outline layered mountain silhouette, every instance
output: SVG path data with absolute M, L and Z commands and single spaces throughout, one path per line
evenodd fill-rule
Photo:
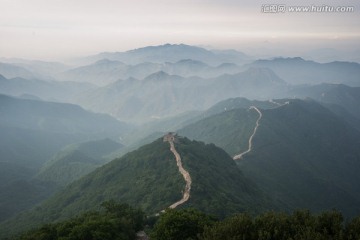
M 341 62 L 319 63 L 313 61 L 305 60 L 299 57 L 291 58 L 280 58 L 282 57 L 269 60 L 258 60 L 250 64 L 251 67 L 263 67 L 272 69 L 277 75 L 289 83 L 294 84 L 312 84 L 329 83 L 346 84 L 350 86 L 360 86 L 359 76 L 360 74 L 360 64 L 352 62 Z
M 4 63 L 0 62 L 0 74 L 6 77 L 7 78 L 14 78 L 18 77 L 32 79 L 38 77 L 38 75 L 37 74 L 26 69 L 20 66 L 14 65 L 16 64 Z
M 32 96 L 35 100 L 36 98 L 49 101 L 64 102 L 70 102 L 74 100 L 80 94 L 84 92 L 89 90 L 94 89 L 94 86 L 88 83 L 70 82 L 65 82 L 47 81 L 36 79 L 26 79 L 17 77 L 15 78 L 8 79 L 1 75 L 0 76 L 0 94 L 10 95 L 15 97 Z
M 278 77 L 270 69 L 260 69 L 252 68 L 242 72 L 232 75 L 227 74 L 214 78 L 207 79 L 196 77 L 185 78 L 177 75 L 170 75 L 162 71 L 152 74 L 141 80 L 130 78 L 126 80 L 120 80 L 114 83 L 87 93 L 79 98 L 78 103 L 83 106 L 94 111 L 108 113 L 123 120 L 132 121 L 148 121 L 153 119 L 174 116 L 183 112 L 193 110 L 203 110 L 222 100 L 232 97 L 244 96 L 251 98 L 257 97 L 266 98 L 282 91 L 287 87 L 285 82 Z
M 199 77 L 208 78 L 225 74 L 233 74 L 242 71 L 241 67 L 232 63 L 224 63 L 214 67 L 204 63 L 203 62 L 190 59 L 184 59 L 173 63 L 171 62 L 158 63 L 150 62 L 145 62 L 134 65 L 129 65 L 119 61 L 110 60 L 106 59 L 102 59 L 92 64 L 68 70 L 57 75 L 57 79 L 70 81 L 91 83 L 95 85 L 103 86 L 114 82 L 120 79 L 134 78 L 141 79 L 160 71 L 163 71 L 171 75 L 178 75 L 184 77 L 198 76 Z
M 58 62 L 52 62 L 36 60 L 31 60 L 16 58 L 0 58 L 0 74 L 1 74 L 8 78 L 14 78 L 18 77 L 28 79 L 39 78 L 43 80 L 50 80 L 58 73 L 65 71 L 71 67 L 62 63 Z
M 3 220 L 21 210 L 30 208 L 49 196 L 56 188 L 54 181 L 47 181 L 50 179 L 32 179 L 37 172 L 42 166 L 46 162 L 57 152 L 64 147 L 73 143 L 108 137 L 116 139 L 127 133 L 130 129 L 129 125 L 120 122 L 110 116 L 88 112 L 76 105 L 41 101 L 16 98 L 0 94 L 0 161 L 2 173 L 0 190 L 0 220 Z M 94 153 L 98 150 L 88 151 L 92 158 L 98 156 Z M 105 149 L 111 147 L 110 142 L 105 142 Z M 74 165 L 71 167 L 69 162 L 68 169 L 75 171 Z M 85 169 L 81 167 L 78 172 L 84 173 Z M 73 156 L 80 162 L 82 162 L 77 157 Z M 96 168 L 94 166 L 86 171 Z M 53 171 L 52 178 L 56 176 Z M 67 177 L 64 174 L 63 179 Z M 79 176 L 73 176 L 74 179 Z
M 338 105 L 342 107 L 359 119 L 360 119 L 360 108 L 358 107 L 360 103 L 360 87 L 350 87 L 346 85 L 340 84 L 319 84 L 321 85 L 307 86 L 300 86 L 293 89 L 287 95 L 299 98 L 304 98 L 308 97 L 323 103 L 334 104 Z
M 76 65 L 18 59 L 0 59 L 0 80 L 0 238 L 41 224 L 64 220 L 84 212 L 99 209 L 102 202 L 111 199 L 142 208 L 148 216 L 153 216 L 171 205 L 180 208 L 193 207 L 221 218 L 240 212 L 258 213 L 269 210 L 291 211 L 302 207 L 315 212 L 336 208 L 347 218 L 360 214 L 359 176 L 360 166 L 360 93 L 359 88 L 360 64 L 350 62 L 320 63 L 299 58 L 280 57 L 266 60 L 256 60 L 236 50 L 213 50 L 182 44 L 166 44 L 135 49 L 125 52 L 103 53 L 85 58 L 79 58 Z M 167 134 L 166 142 L 162 137 L 168 133 L 176 132 L 180 135 Z
M 150 46 L 131 50 L 124 52 L 107 52 L 92 56 L 82 60 L 84 62 L 94 62 L 105 58 L 111 60 L 121 61 L 125 63 L 134 65 L 135 64 L 146 62 L 153 62 L 157 63 L 162 62 L 177 62 L 184 59 L 190 59 L 203 62 L 207 64 L 215 66 L 221 64 L 225 62 L 238 63 L 243 63 L 249 61 L 250 57 L 240 52 L 232 50 L 228 51 L 211 51 L 200 47 L 192 46 L 184 44 L 166 44 L 164 45 L 154 46 Z

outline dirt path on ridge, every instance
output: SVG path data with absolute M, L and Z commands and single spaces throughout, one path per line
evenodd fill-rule
M 168 208 L 173 209 L 182 204 L 186 202 L 190 197 L 191 184 L 192 182 L 191 177 L 188 171 L 187 171 L 183 168 L 181 158 L 176 149 L 174 145 L 174 143 L 172 139 L 167 140 L 170 144 L 170 150 L 174 155 L 176 159 L 177 165 L 179 169 L 179 171 L 183 176 L 184 180 L 186 181 L 185 190 L 184 190 L 182 199 L 174 203 Z
M 262 116 L 262 114 L 260 110 L 254 106 L 252 106 L 248 109 L 253 109 L 257 111 L 259 114 L 259 116 L 256 122 L 256 125 L 252 134 L 249 139 L 248 144 L 248 149 L 245 151 L 239 154 L 234 156 L 233 159 L 234 160 L 240 160 L 245 154 L 249 153 L 252 149 L 252 143 L 253 137 L 254 137 L 259 126 L 259 121 L 261 120 Z

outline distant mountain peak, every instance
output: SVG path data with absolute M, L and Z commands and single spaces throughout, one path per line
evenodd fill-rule
M 255 63 L 259 63 L 274 62 L 285 63 L 289 62 L 293 63 L 306 62 L 313 62 L 304 59 L 300 57 L 283 57 L 279 56 L 281 57 L 276 57 L 268 59 L 260 59 L 255 61 Z
M 118 64 L 122 64 L 120 63 L 124 64 L 122 62 L 114 60 L 111 60 L 107 58 L 106 58 L 99 60 L 94 63 L 94 64 L 99 65 L 101 64 L 102 65 L 115 63 Z
M 175 63 L 180 64 L 191 64 L 204 65 L 208 65 L 200 61 L 191 59 L 181 59 L 183 60 L 179 60 L 179 61 Z
M 221 68 L 232 67 L 238 67 L 238 65 L 234 63 L 221 63 L 221 64 L 217 66 L 217 68 Z
M 150 77 L 166 77 L 171 76 L 169 74 L 163 71 L 159 71 L 154 73 L 150 75 L 148 76 Z
M 174 78 L 178 79 L 183 78 L 177 75 L 170 75 L 167 73 L 163 71 L 159 71 L 157 72 L 156 72 L 152 74 L 150 74 L 150 75 L 143 79 L 143 81 L 157 81 L 166 80 L 172 78 L 172 79 Z
M 301 57 L 287 57 L 289 58 L 285 58 L 285 59 L 293 61 L 307 61 Z
M 138 48 L 126 51 L 126 53 L 143 52 L 145 52 L 149 50 L 151 51 L 154 50 L 158 50 L 162 49 L 167 50 L 188 49 L 205 51 L 207 52 L 209 51 L 203 48 L 189 45 L 183 44 L 173 44 L 167 43 L 162 45 L 149 46 Z
M 168 62 L 175 63 L 183 59 L 191 59 L 197 61 L 199 61 L 212 66 L 217 66 L 223 62 L 227 62 L 242 63 L 244 60 L 249 58 L 243 55 L 245 54 L 235 51 L 214 51 L 198 46 L 194 46 L 181 43 L 182 44 L 173 44 L 167 43 L 162 45 L 148 46 L 137 48 L 130 50 L 122 52 L 106 52 L 92 56 L 87 57 L 87 61 L 91 60 L 93 62 L 100 59 L 107 58 L 111 60 L 118 60 L 127 64 L 133 65 L 145 62 L 160 63 L 164 63 Z

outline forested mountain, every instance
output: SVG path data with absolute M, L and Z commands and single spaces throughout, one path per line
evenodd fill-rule
M 360 168 L 360 153 L 358 147 L 360 143 L 360 133 L 330 111 L 314 101 L 289 100 L 289 104 L 285 104 L 276 108 L 266 109 L 260 109 L 262 117 L 259 121 L 259 126 L 253 139 L 252 149 L 237 162 L 240 168 L 248 178 L 255 182 L 270 195 L 285 204 L 290 208 L 308 208 L 315 211 L 333 208 L 341 209 L 347 216 L 360 213 L 359 205 L 360 201 L 358 180 L 360 180 L 357 173 Z M 188 126 L 177 132 L 182 135 L 209 143 L 214 143 L 223 148 L 233 156 L 248 149 L 248 139 L 253 132 L 259 115 L 254 109 L 235 109 L 215 115 Z
M 244 108 L 248 108 L 252 106 L 256 106 L 264 109 L 277 107 L 280 104 L 271 100 L 267 101 L 251 100 L 244 98 L 239 97 L 237 98 L 232 98 L 221 101 L 206 110 L 202 111 L 189 111 L 175 116 L 162 119 L 158 119 L 142 125 L 135 130 L 125 138 L 126 142 L 130 143 L 130 145 L 135 145 L 138 147 L 142 144 L 148 143 L 156 139 L 167 132 L 175 132 L 180 129 L 186 126 L 199 121 L 200 120 L 217 114 L 226 111 L 234 109 Z M 284 99 L 279 101 L 283 103 Z
M 117 139 L 130 130 L 130 126 L 119 121 L 109 116 L 88 112 L 76 105 L 23 99 L 16 98 L 4 95 L 0 95 L 0 161 L 1 165 L 0 206 L 0 221 L 1 221 L 21 210 L 27 209 L 33 206 L 49 196 L 56 188 L 52 182 L 35 180 L 33 177 L 46 161 L 48 161 L 54 154 L 67 145 L 74 143 L 107 137 Z M 96 156 L 96 148 L 87 151 L 89 155 Z M 111 147 L 110 142 L 105 142 L 106 145 L 104 149 Z M 81 167 L 78 172 L 85 171 Z
M 41 228 L 40 232 L 46 229 L 57 234 L 65 231 L 81 232 L 92 224 L 87 233 L 105 226 L 128 226 L 132 230 L 125 233 L 128 238 L 134 236 L 135 227 L 121 217 L 101 208 L 102 203 L 112 199 L 142 209 L 148 217 L 148 227 L 152 227 L 160 212 L 180 200 L 179 210 L 169 211 L 159 218 L 158 227 L 166 216 L 183 216 L 189 223 L 202 224 L 193 238 L 215 239 L 223 231 L 238 231 L 237 227 L 226 228 L 240 220 L 239 227 L 245 222 L 254 233 L 253 238 L 277 239 L 277 235 L 266 227 L 268 223 L 282 228 L 295 232 L 290 226 L 300 226 L 298 220 L 311 221 L 306 227 L 306 238 L 346 235 L 327 234 L 323 223 L 335 221 L 342 225 L 342 215 L 334 211 L 314 218 L 311 214 L 336 208 L 347 218 L 360 214 L 360 107 L 360 64 L 350 62 L 319 63 L 296 57 L 280 57 L 264 60 L 256 60 L 237 50 L 213 50 L 182 44 L 166 44 L 135 49 L 124 52 L 106 52 L 84 58 L 77 58 L 69 64 L 18 59 L 1 59 L 0 72 L 0 238 L 12 233 L 49 223 Z M 270 210 L 289 212 L 301 208 L 310 209 L 291 215 L 272 213 L 254 217 L 259 213 Z M 204 215 L 211 214 L 222 219 L 236 213 L 243 213 L 222 223 L 215 223 L 215 218 Z M 206 228 L 199 216 L 212 223 Z M 39 236 L 35 229 L 32 233 L 21 237 Z M 127 205 L 121 205 L 123 210 L 134 211 Z M 161 233 L 157 237 L 169 236 Z
M 347 216 L 353 216 L 359 214 L 360 210 L 358 206 L 360 201 L 358 180 L 359 182 L 360 156 L 359 150 L 360 138 L 360 133 L 328 110 L 313 101 L 292 101 L 287 105 L 271 110 L 263 111 L 263 118 L 254 141 L 255 145 L 251 154 L 244 156 L 244 161 L 239 161 L 239 165 L 246 175 L 269 192 L 286 202 L 293 208 L 308 208 L 315 211 L 334 208 L 341 210 Z
M 89 173 L 98 167 L 102 166 L 108 161 L 105 157 L 109 154 L 122 148 L 122 145 L 110 139 L 103 139 L 74 144 L 70 145 L 58 152 L 48 161 L 44 165 L 40 171 L 36 176 L 36 179 L 57 184 L 57 185 L 64 186 L 76 180 Z
M 101 202 L 111 199 L 117 199 L 140 207 L 150 214 L 154 214 L 168 207 L 181 198 L 185 183 L 176 165 L 175 157 L 170 150 L 170 145 L 161 138 L 103 166 L 88 175 L 73 183 L 38 207 L 11 220 L 1 225 L 1 232 L 27 228 L 44 222 L 53 221 L 67 218 L 87 210 L 96 208 Z M 252 183 L 245 178 L 232 159 L 221 149 L 213 145 L 206 145 L 202 143 L 178 137 L 175 146 L 182 159 L 184 168 L 191 174 L 192 184 L 189 201 L 184 203 L 184 207 L 195 207 L 207 212 L 222 216 L 228 215 L 236 211 L 242 211 L 259 212 L 274 207 L 270 200 Z M 17 226 L 9 230 L 8 226 L 12 226 L 15 221 Z
M 307 210 L 298 210 L 290 214 L 279 212 L 266 212 L 255 217 L 245 213 L 237 213 L 225 219 L 218 219 L 195 209 L 168 210 L 157 218 L 146 218 L 141 210 L 132 208 L 126 204 L 121 204 L 114 201 L 102 203 L 103 210 L 87 212 L 79 216 L 64 221 L 48 224 L 24 233 L 14 239 L 21 240 L 30 240 L 42 238 L 49 239 L 54 238 L 80 238 L 85 235 L 89 240 L 100 236 L 105 240 L 110 240 L 120 238 L 124 240 L 143 239 L 149 238 L 159 240 L 180 239 L 214 240 L 223 239 L 238 239 L 257 240 L 267 238 L 283 240 L 310 238 L 314 240 L 330 239 L 345 240 L 351 240 L 360 238 L 360 217 L 349 220 L 345 220 L 341 213 L 335 210 L 327 211 L 317 214 L 313 214 Z M 143 231 L 135 232 L 144 228 L 145 224 L 147 234 Z

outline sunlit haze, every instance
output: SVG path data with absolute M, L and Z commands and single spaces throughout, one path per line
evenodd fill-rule
M 159 45 L 167 43 L 182 43 L 210 48 L 225 49 L 232 48 L 251 54 L 295 55 L 303 52 L 320 48 L 332 48 L 343 51 L 360 50 L 360 1 L 300 1 L 296 0 L 276 1 L 243 1 L 225 0 L 221 1 L 207 0 L 152 0 L 136 0 L 132 1 L 114 0 L 101 1 L 97 0 L 54 0 L 50 1 L 42 0 L 0 0 L 1 11 L 0 18 L 0 56 L 10 58 L 23 58 L 53 60 L 61 60 L 78 56 L 84 56 L 106 51 L 123 51 L 150 45 Z M 287 11 L 275 13 L 268 13 L 261 9 L 267 4 L 283 4 L 287 6 L 350 6 L 355 8 L 353 12 L 308 12 L 296 13 Z

